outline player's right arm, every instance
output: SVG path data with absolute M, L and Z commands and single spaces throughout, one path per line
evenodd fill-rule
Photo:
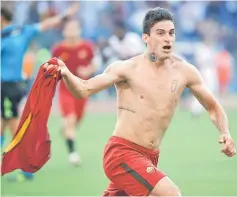
M 55 27 L 62 23 L 63 21 L 68 19 L 74 15 L 77 12 L 79 5 L 78 3 L 75 3 L 70 7 L 62 14 L 57 15 L 53 17 L 50 17 L 38 23 L 33 24 L 24 26 L 24 31 L 23 31 L 27 39 L 24 39 L 28 42 L 29 41 L 36 36 L 43 32 L 47 30 Z
M 105 69 L 103 73 L 87 80 L 83 80 L 76 76 L 71 73 L 66 66 L 63 61 L 59 60 L 58 61 L 59 65 L 59 69 L 61 73 L 61 75 L 68 89 L 71 93 L 71 94 L 77 98 L 86 98 L 91 96 L 91 95 L 96 93 L 111 86 L 116 83 L 123 81 L 125 81 L 124 69 L 126 68 L 125 63 L 124 61 L 118 61 L 111 64 Z M 49 70 L 50 68 L 55 65 L 45 65 Z
M 41 32 L 45 31 L 51 28 L 53 28 L 57 26 L 65 20 L 73 16 L 77 11 L 79 7 L 79 4 L 78 3 L 74 3 L 73 5 L 66 10 L 63 14 L 57 15 L 53 17 L 48 18 L 39 23 L 38 25 Z

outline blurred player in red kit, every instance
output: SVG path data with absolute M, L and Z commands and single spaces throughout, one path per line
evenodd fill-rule
M 60 43 L 53 47 L 52 56 L 58 57 L 64 61 L 68 65 L 68 69 L 75 75 L 83 79 L 87 79 L 97 70 L 93 63 L 93 46 L 91 42 L 84 40 L 80 37 L 81 31 L 80 25 L 77 20 L 73 19 L 74 20 L 66 21 L 63 31 L 64 40 Z M 71 95 L 63 81 L 60 82 L 59 89 L 59 103 L 62 115 L 64 119 L 64 125 L 63 129 L 65 138 L 69 153 L 69 162 L 75 165 L 80 164 L 80 157 L 75 148 L 76 128 L 78 124 L 82 119 L 84 112 L 85 106 L 88 100 L 84 98 L 80 99 L 77 99 Z

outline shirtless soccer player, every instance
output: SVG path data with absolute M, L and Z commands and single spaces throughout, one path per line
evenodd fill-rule
M 220 132 L 219 142 L 224 144 L 222 152 L 229 157 L 235 156 L 236 151 L 235 146 L 228 129 L 228 123 L 226 115 L 222 108 L 205 86 L 199 73 L 193 66 L 176 56 L 172 53 L 173 46 L 175 39 L 175 31 L 173 17 L 166 9 L 159 8 L 155 8 L 148 11 L 145 16 L 143 24 L 143 32 L 142 37 L 147 46 L 147 52 L 125 61 L 120 61 L 113 63 L 106 68 L 103 74 L 94 77 L 88 80 L 83 80 L 73 75 L 67 68 L 63 62 L 59 59 L 59 69 L 69 91 L 77 98 L 86 98 L 114 84 L 116 86 L 118 97 L 118 117 L 116 126 L 113 135 L 109 140 L 104 151 L 103 165 L 105 173 L 111 182 L 103 195 L 106 196 L 144 196 L 148 195 L 159 196 L 181 196 L 181 193 L 177 186 L 163 173 L 157 168 L 159 152 L 159 147 L 166 130 L 172 118 L 181 94 L 185 87 L 189 88 L 209 113 L 211 119 Z M 43 66 L 50 68 L 56 66 L 46 64 Z

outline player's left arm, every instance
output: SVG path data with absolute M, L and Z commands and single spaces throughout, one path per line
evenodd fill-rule
M 201 76 L 197 69 L 193 66 L 189 65 L 187 70 L 188 70 L 187 74 L 188 78 L 187 83 L 187 87 L 191 90 L 193 94 L 207 111 L 209 114 L 212 121 L 221 133 L 219 140 L 219 143 L 225 144 L 224 145 L 221 151 L 225 154 L 230 157 L 234 156 L 236 154 L 236 150 L 234 142 L 230 134 L 227 116 L 224 110 L 214 97 L 212 93 L 209 91 L 205 85 Z

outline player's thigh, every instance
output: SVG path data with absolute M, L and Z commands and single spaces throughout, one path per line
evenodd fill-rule
M 125 191 L 119 188 L 112 182 L 110 182 L 108 186 L 105 191 L 104 191 L 102 196 L 129 196 Z
M 16 93 L 11 93 L 10 87 L 7 91 L 2 92 L 1 99 L 1 117 L 4 119 L 9 120 L 13 118 L 18 118 L 19 114 L 19 108 L 20 102 L 22 98 L 22 94 L 21 94 L 20 90 L 14 89 L 11 90 L 15 92 Z M 20 92 L 17 92 L 18 91 Z
M 82 118 L 84 114 L 86 105 L 87 103 L 87 99 L 76 99 L 76 97 L 74 101 L 75 103 L 76 109 L 77 121 L 80 121 Z
M 8 117 L 8 126 L 13 136 L 14 134 L 15 136 L 15 132 L 16 133 L 19 122 L 19 108 L 20 102 L 22 98 L 20 97 L 14 97 L 16 98 L 12 98 L 11 101 L 12 104 L 11 108 L 10 112 L 11 110 L 11 117 Z
M 14 118 L 9 119 L 8 124 L 10 130 L 13 136 L 14 136 L 17 130 L 19 122 L 19 119 L 16 117 L 12 117 Z
M 8 123 L 8 121 L 6 119 L 2 118 L 1 119 L 1 135 L 3 135 Z
M 61 112 L 63 117 L 65 118 L 70 115 L 73 114 L 75 115 L 76 113 L 76 108 L 73 96 L 70 93 L 66 91 L 59 91 L 59 104 Z
M 5 122 L 6 124 L 7 120 L 7 119 L 11 118 L 13 116 L 12 109 L 12 102 L 10 98 L 9 97 L 11 96 L 10 93 L 11 92 L 8 83 L 1 83 L 1 118 L 6 121 Z
M 68 113 L 68 114 L 64 116 L 64 125 L 66 129 L 72 129 L 74 130 L 76 126 L 77 122 L 77 117 L 75 113 L 73 112 L 72 112 Z
M 142 155 L 139 155 L 139 156 L 135 158 L 129 159 L 129 157 L 121 163 L 119 168 L 117 172 L 114 172 L 115 176 L 112 177 L 111 181 L 115 183 L 118 187 L 122 189 L 128 194 L 131 196 L 145 196 L 149 195 L 159 181 L 166 176 L 165 174 L 160 171 L 157 167 L 152 164 L 151 160 L 150 160 L 146 157 Z
M 162 178 L 155 186 L 152 191 L 151 190 L 150 196 L 181 196 L 181 192 L 177 186 L 175 184 L 170 178 L 166 176 L 167 177 Z

